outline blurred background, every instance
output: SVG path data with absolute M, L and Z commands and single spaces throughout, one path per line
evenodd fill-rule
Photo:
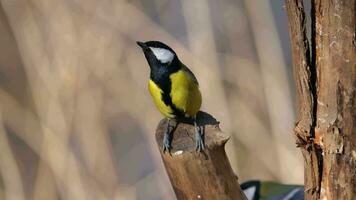
M 184 0 L 178 1 L 156 0 L 0 0 L 0 199 L 20 200 L 27 199 L 45 200 L 60 199 L 138 199 L 143 200 L 176 199 L 161 161 L 154 137 L 155 128 L 162 117 L 153 105 L 147 89 L 149 69 L 143 54 L 134 41 L 159 40 L 165 42 L 175 50 L 183 62 L 189 66 L 198 78 L 203 96 L 203 110 L 213 115 L 220 123 L 221 130 L 232 136 L 226 147 L 231 164 L 241 182 L 252 179 L 271 180 L 286 183 L 302 184 L 303 178 L 303 164 L 300 152 L 296 149 L 292 131 L 295 117 L 294 96 L 287 18 L 283 0 L 256 1 L 246 0 Z

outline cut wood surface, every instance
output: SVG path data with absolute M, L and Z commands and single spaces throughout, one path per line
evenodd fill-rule
M 159 124 L 156 133 L 156 138 L 166 170 L 176 195 L 177 199 L 225 199 L 230 199 L 243 200 L 245 197 L 238 183 L 238 177 L 234 174 L 224 149 L 224 144 L 228 141 L 229 137 L 219 129 L 219 124 L 213 117 L 201 111 L 198 115 L 198 122 L 203 128 L 205 136 L 205 149 L 202 153 L 195 152 L 195 127 L 190 123 L 179 123 L 173 133 L 172 146 L 171 154 L 162 152 L 162 143 L 168 120 L 164 118 Z

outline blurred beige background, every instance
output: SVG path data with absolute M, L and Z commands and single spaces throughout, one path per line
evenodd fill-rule
M 208 0 L 180 1 L 158 0 L 100 0 L 0 0 L 0 199 L 18 200 L 25 199 L 47 200 L 56 199 L 140 199 L 145 200 L 174 199 L 174 194 L 162 164 L 154 139 L 155 128 L 162 117 L 155 108 L 147 90 L 149 69 L 142 53 L 135 43 L 136 40 L 160 40 L 174 48 L 183 62 L 189 66 L 198 78 L 203 96 L 203 110 L 210 113 L 220 121 L 222 130 L 231 136 L 227 149 L 230 161 L 241 182 L 249 179 L 273 180 L 285 183 L 303 183 L 303 165 L 300 153 L 295 147 L 292 131 L 294 120 L 294 92 L 291 68 L 287 20 L 282 1 L 225 0 L 221 1 Z

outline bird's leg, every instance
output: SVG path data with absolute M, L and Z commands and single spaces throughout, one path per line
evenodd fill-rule
M 201 152 L 203 149 L 204 151 L 204 140 L 203 133 L 200 131 L 202 130 L 201 127 L 197 125 L 197 120 L 198 119 L 194 118 L 195 133 L 196 147 L 196 151 Z
M 171 128 L 172 128 L 170 123 L 170 119 L 167 119 L 167 126 L 166 131 L 164 135 L 163 142 L 163 147 L 162 145 L 163 151 L 164 154 L 166 150 L 170 153 L 171 147 L 171 143 L 172 139 L 171 134 Z

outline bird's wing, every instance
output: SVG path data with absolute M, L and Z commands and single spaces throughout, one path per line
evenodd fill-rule
M 199 84 L 195 76 L 191 70 L 183 64 L 182 65 L 182 70 L 191 76 L 194 82 L 198 85 L 199 85 Z

